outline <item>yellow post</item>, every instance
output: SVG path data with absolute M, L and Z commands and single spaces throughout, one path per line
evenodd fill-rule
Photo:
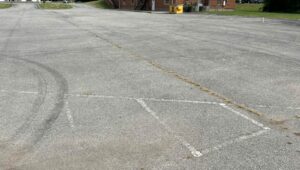
M 182 14 L 183 12 L 183 5 L 181 4 L 179 5 L 170 5 L 169 8 L 169 13 L 174 14 Z
M 176 8 L 176 14 L 182 14 L 183 12 L 183 5 L 181 4 L 179 5 L 177 5 Z

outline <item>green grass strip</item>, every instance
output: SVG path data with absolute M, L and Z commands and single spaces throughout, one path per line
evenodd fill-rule
M 4 9 L 12 7 L 12 4 L 6 3 L 0 3 L 0 9 Z
M 86 2 L 86 4 L 92 6 L 96 8 L 106 9 L 110 9 L 113 8 L 109 5 L 103 0 L 98 0 L 94 1 Z
M 44 9 L 69 9 L 73 7 L 72 5 L 65 3 L 57 3 L 48 2 L 44 3 L 40 3 L 39 5 L 39 8 Z
M 288 13 L 270 12 L 264 12 L 262 11 L 263 5 L 261 4 L 237 4 L 236 9 L 233 11 L 209 11 L 208 13 L 212 14 L 223 15 L 237 16 L 252 17 L 262 17 L 276 19 L 283 19 L 296 20 L 300 20 L 300 13 Z

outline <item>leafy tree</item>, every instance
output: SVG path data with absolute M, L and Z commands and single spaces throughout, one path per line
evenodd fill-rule
M 264 3 L 265 3 L 264 7 L 264 11 L 273 12 L 300 12 L 300 0 L 265 0 Z

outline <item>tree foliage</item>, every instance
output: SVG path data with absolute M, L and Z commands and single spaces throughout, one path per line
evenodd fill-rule
M 264 10 L 264 11 L 273 12 L 300 12 L 300 0 L 265 0 L 264 3 L 265 3 Z

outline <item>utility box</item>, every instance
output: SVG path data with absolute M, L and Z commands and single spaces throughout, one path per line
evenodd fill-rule
M 195 7 L 195 12 L 199 12 L 203 11 L 204 7 L 202 3 L 197 3 L 197 5 Z
M 169 13 L 172 14 L 182 14 L 183 12 L 183 5 L 181 4 L 177 5 L 170 5 L 169 8 Z

